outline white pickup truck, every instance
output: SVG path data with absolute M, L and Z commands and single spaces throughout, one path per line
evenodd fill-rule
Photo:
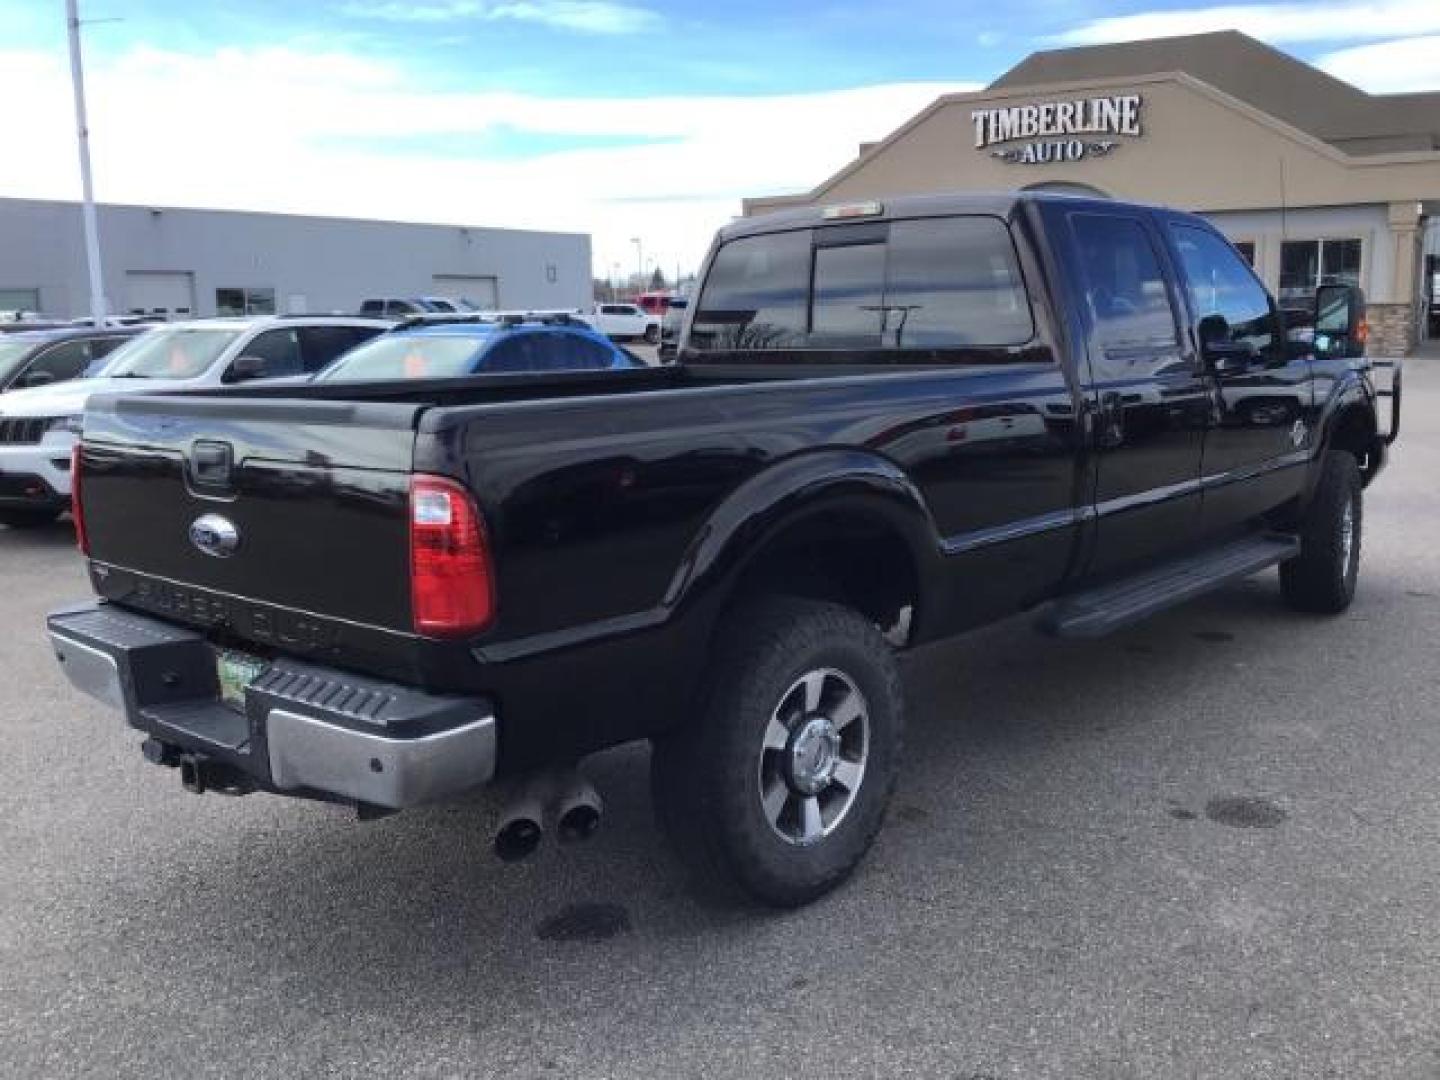
M 658 316 L 647 313 L 635 304 L 623 303 L 602 303 L 595 305 L 593 321 L 595 328 L 612 339 L 641 339 L 653 344 L 659 340 L 660 320 Z

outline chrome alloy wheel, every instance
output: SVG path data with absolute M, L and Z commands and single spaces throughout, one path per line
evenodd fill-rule
M 1352 494 L 1346 501 L 1341 513 L 1340 524 L 1340 570 L 1343 576 L 1349 573 L 1351 561 L 1355 543 L 1355 500 Z
M 759 764 L 758 791 L 764 815 L 774 832 L 788 843 L 801 846 L 815 843 L 835 831 L 853 804 L 864 777 L 870 741 L 868 704 L 852 679 L 836 669 L 812 669 L 796 680 L 781 696 L 767 726 Z

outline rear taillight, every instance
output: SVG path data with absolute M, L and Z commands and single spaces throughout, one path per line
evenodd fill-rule
M 82 447 L 78 439 L 72 448 L 70 468 L 71 498 L 71 512 L 78 546 L 82 555 L 89 556 L 90 550 L 83 514 L 81 472 Z
M 456 637 L 471 635 L 485 628 L 494 617 L 495 605 L 493 573 L 484 527 L 474 503 L 464 487 L 452 480 L 419 474 L 412 478 L 410 492 L 411 582 L 413 625 L 416 632 L 427 636 Z

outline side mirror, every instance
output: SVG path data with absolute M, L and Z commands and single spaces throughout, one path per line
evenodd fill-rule
M 18 381 L 19 386 L 25 388 L 33 388 L 48 385 L 56 381 L 53 372 L 42 370 L 34 370 L 24 374 Z
M 1241 373 L 1247 370 L 1256 358 L 1256 350 L 1250 342 L 1232 340 L 1230 326 L 1223 316 L 1213 314 L 1203 318 L 1199 323 L 1198 331 L 1202 361 L 1208 371 L 1218 376 Z
M 1315 298 L 1314 343 L 1316 352 L 1322 355 L 1351 358 L 1364 356 L 1368 327 L 1365 320 L 1366 303 L 1363 291 L 1357 286 L 1332 284 L 1319 286 Z
M 244 381 L 264 377 L 270 364 L 266 358 L 253 355 L 242 355 L 233 362 L 231 370 L 232 381 Z

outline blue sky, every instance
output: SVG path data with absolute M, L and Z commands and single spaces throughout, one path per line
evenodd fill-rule
M 1440 88 L 1440 0 L 1305 0 L 1299 3 L 1206 5 L 1172 0 L 1111 4 L 1071 0 L 1009 0 L 985 3 L 732 0 L 713 5 L 615 0 L 261 0 L 210 6 L 187 0 L 82 0 L 91 91 L 98 191 L 102 198 L 578 229 L 594 233 L 600 272 L 635 257 L 628 238 L 639 232 L 661 266 L 691 265 L 742 195 L 808 188 L 846 162 L 859 141 L 880 138 L 941 91 L 985 84 L 1035 49 L 1236 26 L 1377 91 Z M 65 197 L 75 194 L 61 0 L 0 0 L 0 95 L 29 105 L 11 124 L 32 135 L 30 160 L 0 164 L 0 194 Z

